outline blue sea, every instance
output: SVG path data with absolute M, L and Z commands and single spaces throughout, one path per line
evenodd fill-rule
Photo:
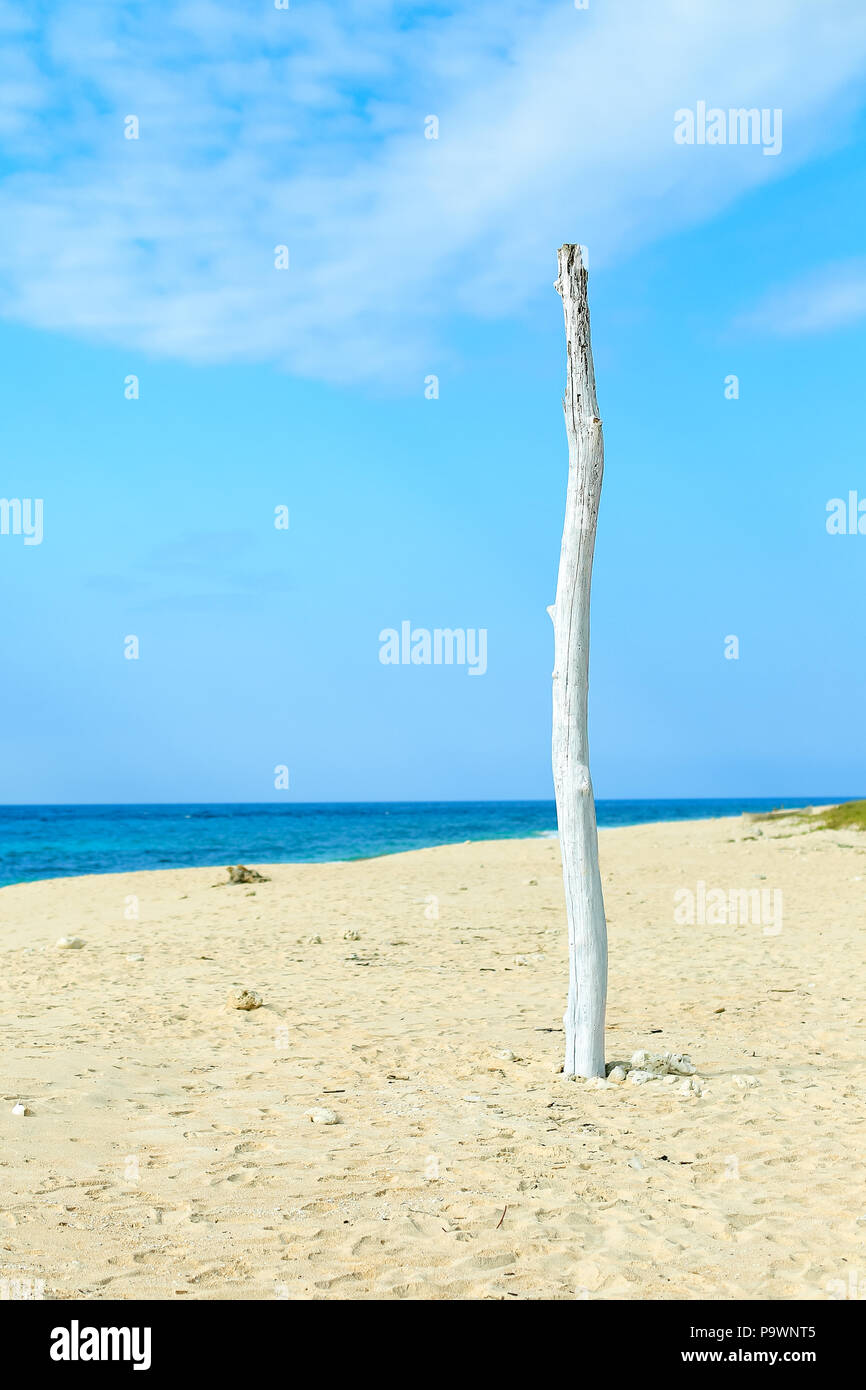
M 460 802 L 258 804 L 177 804 L 49 806 L 0 806 L 0 885 L 54 877 L 180 867 L 360 859 L 424 847 L 474 840 L 545 836 L 556 832 L 554 801 Z M 598 800 L 597 815 L 599 826 L 621 826 L 673 820 L 698 819 L 845 800 L 845 796 L 802 798 L 699 800 Z

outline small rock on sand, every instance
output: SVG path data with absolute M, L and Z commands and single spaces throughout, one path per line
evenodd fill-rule
M 703 1088 L 699 1081 L 696 1077 L 688 1077 L 681 1082 L 677 1087 L 677 1092 L 686 1097 L 698 1097 L 704 1094 Z
M 677 1054 L 671 1053 L 655 1054 L 642 1049 L 635 1052 L 631 1057 L 630 1067 L 652 1072 L 658 1075 L 672 1074 L 688 1076 L 695 1074 L 696 1068 L 687 1054 Z
M 317 1124 L 334 1125 L 340 1122 L 339 1117 L 336 1112 L 332 1109 L 324 1107 L 315 1108 L 307 1112 L 310 1121 Z
M 668 1072 L 674 1074 L 686 1076 L 690 1076 L 695 1074 L 696 1068 L 687 1054 L 678 1054 L 668 1053 L 664 1055 Z
M 263 1002 L 262 998 L 257 992 L 245 989 L 238 989 L 230 992 L 227 1001 L 228 1007 L 244 1011 L 248 1011 L 260 1008 Z
M 32 1114 L 30 1110 L 23 1102 L 19 1101 L 12 1107 L 12 1114 L 18 1116 L 28 1116 Z
M 236 866 L 227 866 L 227 871 L 229 875 L 229 883 L 234 884 L 244 884 L 254 882 L 267 882 L 269 879 L 255 870 L 241 864 Z
M 75 936 L 67 937 L 65 936 L 58 939 L 55 946 L 60 949 L 79 949 L 85 946 L 83 939 Z

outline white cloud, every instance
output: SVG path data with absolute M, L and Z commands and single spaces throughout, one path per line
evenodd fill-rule
M 828 331 L 854 323 L 866 317 L 866 259 L 855 259 L 825 267 L 802 278 L 794 283 L 771 291 L 755 309 L 737 320 L 737 328 L 763 331 L 782 336 L 796 336 Z
M 9 166 L 0 193 L 0 314 L 11 320 L 190 361 L 268 361 L 308 376 L 393 378 L 431 368 L 446 341 L 447 314 L 511 314 L 553 281 L 556 245 L 567 239 L 589 244 L 593 267 L 604 266 L 667 232 L 711 216 L 749 188 L 784 173 L 843 138 L 854 106 L 853 83 L 866 65 L 866 11 L 861 0 L 727 0 L 657 0 L 649 6 L 614 0 L 578 12 L 564 0 L 480 0 L 440 11 L 391 0 L 349 0 L 276 12 L 257 0 L 155 0 L 135 11 L 90 0 L 71 0 L 48 17 L 44 31 L 20 33 L 0 108 L 0 137 Z M 770 161 L 755 147 L 681 147 L 673 142 L 673 112 L 696 103 L 784 109 L 784 149 Z M 0 4 L 1 23 L 25 22 L 28 4 Z M 142 121 L 139 141 L 123 139 L 123 116 L 133 113 Z M 424 140 L 423 120 L 431 112 L 440 116 L 440 140 Z M 290 246 L 292 269 L 273 270 L 273 247 Z

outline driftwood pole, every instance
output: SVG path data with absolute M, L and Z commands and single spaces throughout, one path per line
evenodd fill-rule
M 599 418 L 591 346 L 586 271 L 581 246 L 566 244 L 558 251 L 559 273 L 555 286 L 563 301 L 567 346 L 567 380 L 564 406 L 569 452 L 569 467 L 566 508 L 555 603 L 549 610 L 556 634 L 553 679 L 553 768 L 568 924 L 569 958 L 569 989 L 565 1016 L 565 1074 L 589 1077 L 605 1075 L 604 1026 L 607 979 L 607 936 L 599 865 L 595 806 L 589 768 L 587 713 L 591 574 L 603 470 L 602 422 Z

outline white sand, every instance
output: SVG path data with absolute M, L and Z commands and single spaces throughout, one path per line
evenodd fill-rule
M 49 881 L 0 889 L 4 1058 L 0 1091 L 0 1279 L 44 1280 L 46 1298 L 420 1297 L 826 1298 L 856 1270 L 866 1288 L 866 1200 L 863 958 L 866 835 L 751 823 L 745 818 L 602 831 L 601 850 L 611 941 L 608 1059 L 616 1062 L 641 1047 L 691 1053 L 707 1093 L 689 1100 L 660 1083 L 595 1091 L 557 1075 L 567 966 L 557 843 L 551 840 L 474 843 L 355 863 L 267 868 L 271 883 L 214 888 L 224 870 L 167 871 Z M 783 930 L 768 935 L 762 926 L 676 924 L 673 891 L 704 880 L 709 887 L 783 890 Z M 230 1011 L 223 1001 L 237 987 L 260 992 L 264 1007 Z M 310 1122 L 311 1109 L 335 1110 L 339 1124 Z M 129 894 L 140 899 L 140 921 L 123 918 Z M 56 949 L 59 936 L 83 938 L 82 949 Z M 425 919 L 425 899 L 438 898 L 438 920 Z M 745 1073 L 759 1084 L 741 1090 L 731 1078 Z M 11 1114 L 19 1098 L 33 1114 Z

